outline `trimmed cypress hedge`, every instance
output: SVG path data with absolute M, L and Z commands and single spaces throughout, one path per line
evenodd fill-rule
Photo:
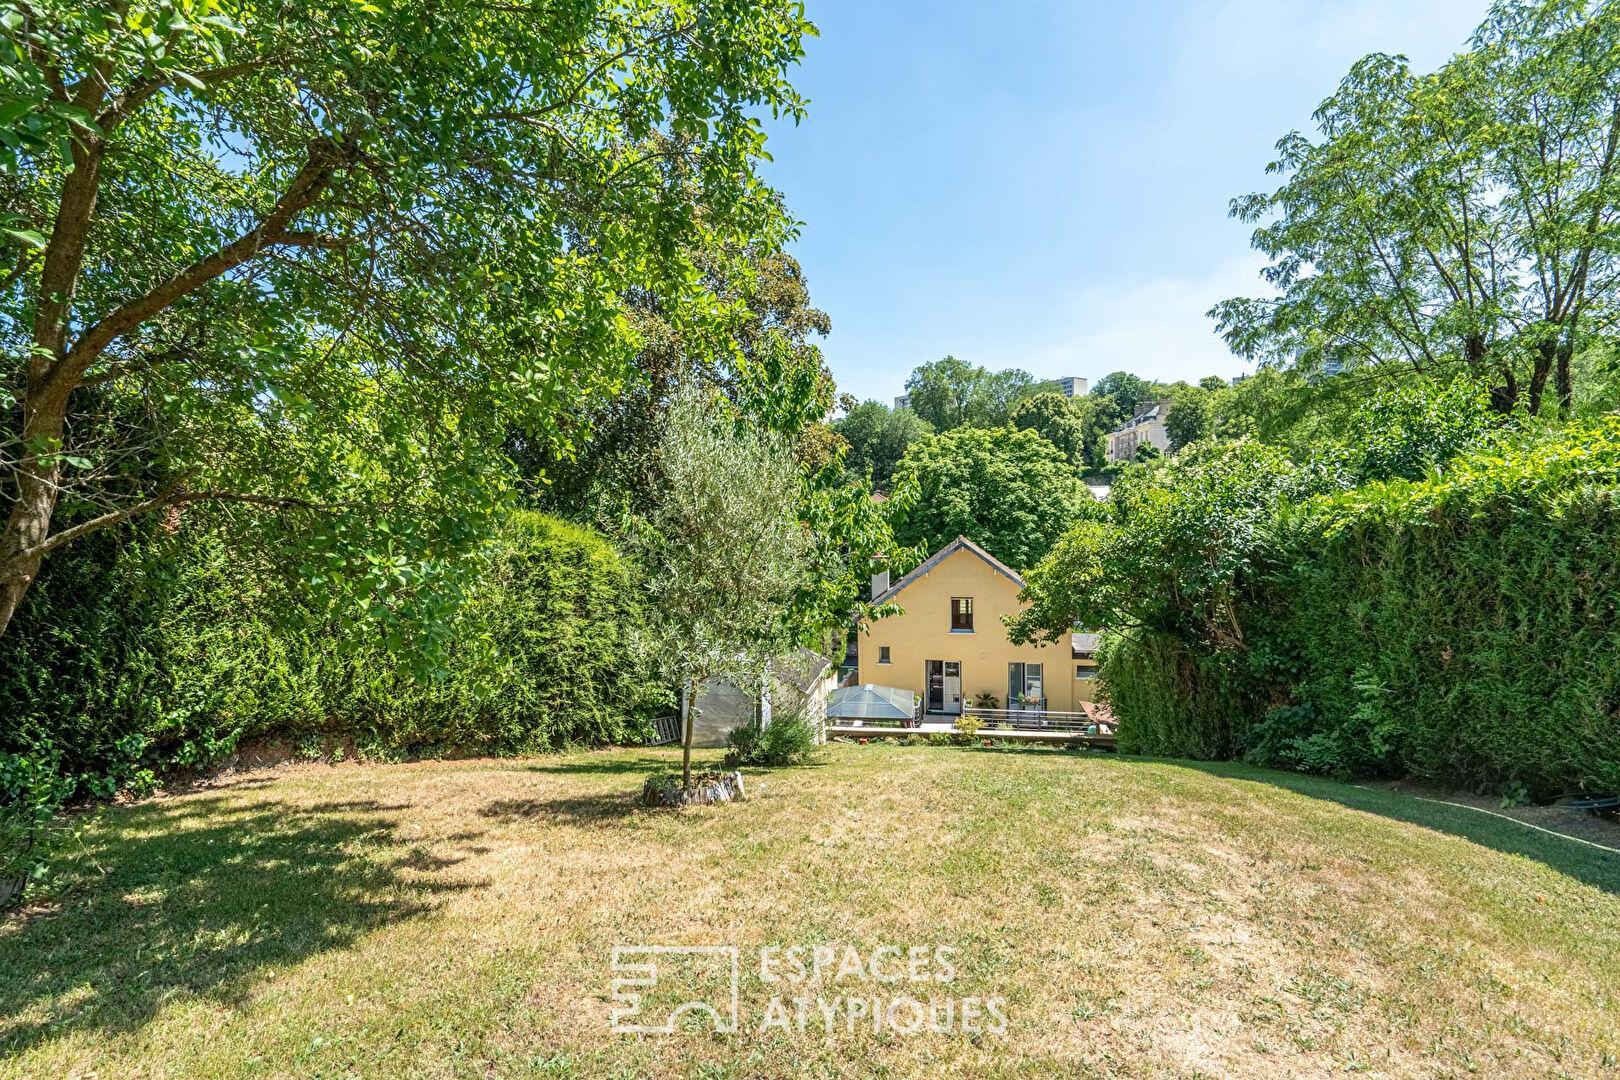
M 1377 482 L 1300 502 L 1273 501 L 1269 526 L 1240 534 L 1218 513 L 1171 485 L 1159 494 L 1168 515 L 1238 545 L 1224 554 L 1236 569 L 1224 585 L 1243 644 L 1220 643 L 1164 619 L 1110 635 L 1101 658 L 1101 683 L 1118 717 L 1122 750 L 1199 758 L 1245 757 L 1264 764 L 1341 775 L 1406 775 L 1460 786 L 1544 796 L 1620 789 L 1620 416 L 1468 451 L 1425 479 Z M 1175 604 L 1197 610 L 1206 586 L 1180 577 Z M 1126 522 L 1113 544 L 1152 553 L 1150 534 L 1132 535 Z M 1234 450 L 1231 469 L 1240 470 L 1243 456 Z
M 1521 785 L 1540 795 L 1582 790 L 1620 791 L 1620 516 L 1615 502 L 1620 474 L 1620 420 L 1612 418 L 1506 453 L 1475 454 L 1458 460 L 1442 480 L 1372 485 L 1314 504 L 1289 540 L 1292 558 L 1275 594 L 1288 614 L 1278 627 L 1300 659 L 1292 696 L 1311 713 L 1303 718 L 1301 734 L 1341 748 L 1343 771 L 1397 773 L 1482 787 Z
M 441 673 L 420 681 L 376 640 L 344 637 L 273 575 L 246 569 L 232 550 L 205 534 L 101 537 L 52 557 L 0 645 L 0 749 L 53 761 L 64 774 L 88 778 L 95 787 L 146 786 L 164 769 L 208 763 L 250 740 L 278 740 L 293 744 L 348 739 L 375 754 L 511 753 L 635 740 L 641 732 L 643 708 L 654 694 L 630 655 L 637 610 L 631 571 L 602 536 L 586 529 L 532 512 L 510 517 L 489 553 L 467 606 L 458 614 Z

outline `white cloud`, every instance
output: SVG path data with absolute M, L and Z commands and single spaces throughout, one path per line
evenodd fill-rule
M 1252 370 L 1252 365 L 1231 353 L 1205 313 L 1217 302 L 1235 296 L 1265 295 L 1269 289 L 1257 275 L 1265 260 L 1257 253 L 1228 261 L 1204 275 L 1167 277 L 1089 285 L 1078 292 L 1052 319 L 1053 324 L 1071 328 L 1036 346 L 1019 365 L 1041 378 L 1075 374 L 1094 381 L 1112 371 L 1123 370 L 1160 381 L 1195 380 L 1214 373 L 1226 377 Z

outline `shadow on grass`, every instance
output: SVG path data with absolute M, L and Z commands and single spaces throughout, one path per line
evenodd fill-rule
M 680 768 L 679 747 L 663 748 L 676 751 L 674 757 L 646 754 L 632 758 L 615 755 L 610 757 L 605 753 L 599 758 L 593 756 L 580 760 L 558 761 L 533 761 L 517 763 L 521 771 L 566 775 L 621 775 L 646 774 L 673 767 Z M 717 762 L 720 751 L 695 748 L 693 754 L 693 768 L 699 768 L 701 754 L 706 767 L 711 755 Z
M 320 953 L 349 946 L 367 932 L 433 912 L 447 894 L 469 886 L 433 880 L 432 874 L 460 860 L 428 851 L 409 837 L 397 836 L 391 807 L 371 801 L 328 803 L 312 808 L 272 801 L 245 804 L 218 795 L 104 810 L 80 844 L 71 841 L 62 853 L 54 908 L 0 922 L 0 1058 L 75 1031 L 110 1033 L 138 1030 L 167 1002 L 195 995 L 232 1007 L 242 1003 L 262 976 Z
M 1147 763 L 1172 765 L 1228 779 L 1266 784 L 1354 809 L 1456 836 L 1502 853 L 1523 856 L 1600 890 L 1620 896 L 1620 856 L 1574 838 L 1542 831 L 1520 822 L 1454 804 L 1423 801 L 1400 792 L 1364 788 L 1330 779 L 1261 768 L 1238 763 L 1118 756 L 1121 763 Z
M 478 812 L 482 817 L 504 820 L 535 819 L 560 820 L 577 825 L 596 825 L 632 817 L 640 807 L 636 800 L 638 792 L 619 792 L 570 798 L 536 799 L 508 799 L 496 800 Z

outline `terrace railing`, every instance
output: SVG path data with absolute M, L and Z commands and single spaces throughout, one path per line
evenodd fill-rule
M 982 731 L 1006 730 L 1070 732 L 1080 735 L 1112 738 L 1115 733 L 1113 724 L 1096 721 L 1083 712 L 1047 710 L 1043 705 L 1010 709 L 990 709 L 967 705 L 963 713 L 980 721 Z

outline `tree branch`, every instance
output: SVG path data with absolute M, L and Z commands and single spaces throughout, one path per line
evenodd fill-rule
M 109 132 L 130 116 L 157 92 L 176 84 L 172 78 L 166 75 L 141 80 L 115 96 L 109 105 L 96 118 L 98 125 Z M 273 57 L 261 57 L 254 60 L 191 74 L 191 78 L 210 88 L 268 65 L 273 61 Z
M 200 502 L 231 502 L 261 506 L 278 510 L 298 510 L 314 512 L 328 512 L 351 508 L 357 504 L 342 503 L 330 504 L 315 503 L 306 500 L 228 491 L 185 491 L 184 482 L 192 473 L 188 472 L 168 483 L 150 498 L 119 510 L 109 512 L 88 520 L 54 535 L 41 543 L 18 553 L 14 561 L 19 564 L 43 555 L 78 538 L 156 510 Z M 0 580 L 3 585 L 16 578 Z
M 289 232 L 287 226 L 300 213 L 312 206 L 326 189 L 336 168 L 346 160 L 347 153 L 341 145 L 327 138 L 312 142 L 308 159 L 266 218 L 256 227 L 214 253 L 194 263 L 140 297 L 117 308 L 84 333 L 55 366 L 47 381 L 67 380 L 74 385 L 112 342 L 164 310 L 177 300 L 258 255 L 264 248 L 287 244 L 303 246 L 311 234 Z

